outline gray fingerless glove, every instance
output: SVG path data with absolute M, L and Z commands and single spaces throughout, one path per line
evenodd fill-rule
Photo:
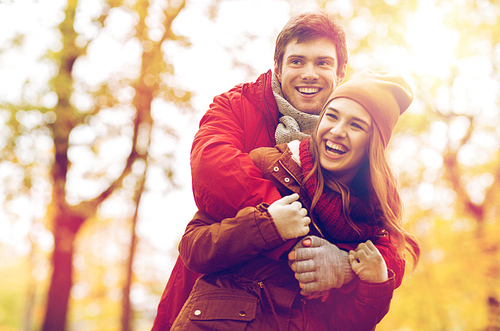
M 339 249 L 336 245 L 332 244 L 326 240 L 315 236 L 309 236 L 303 239 L 310 238 L 313 244 L 309 247 L 304 247 L 301 240 L 294 248 L 295 252 L 295 260 L 294 265 L 295 271 L 295 275 L 299 282 L 303 284 L 301 294 L 306 295 L 315 292 L 329 290 L 333 288 L 339 288 L 353 279 L 355 275 L 348 260 L 348 253 Z

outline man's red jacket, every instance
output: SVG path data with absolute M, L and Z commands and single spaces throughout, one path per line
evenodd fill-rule
M 215 97 L 209 109 L 200 121 L 200 128 L 195 136 L 191 152 L 191 162 L 193 193 L 197 207 L 219 221 L 225 218 L 234 217 L 240 209 L 250 206 L 256 206 L 263 202 L 272 203 L 282 197 L 270 181 L 263 179 L 262 173 L 254 164 L 247 153 L 258 147 L 272 147 L 276 144 L 274 135 L 278 122 L 279 111 L 272 90 L 272 70 L 263 74 L 254 82 L 237 85 L 229 91 Z M 160 301 L 152 331 L 169 330 L 187 298 L 196 280 L 201 275 L 187 269 L 179 256 L 175 264 Z M 387 263 L 395 273 L 396 287 L 400 286 L 404 272 L 404 261 L 394 257 L 394 249 L 388 242 L 377 246 Z

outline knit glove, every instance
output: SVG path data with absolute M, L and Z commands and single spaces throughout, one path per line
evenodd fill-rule
M 381 254 L 374 244 L 369 240 L 365 243 L 359 244 L 355 251 L 351 250 L 348 257 L 353 270 L 361 280 L 372 283 L 379 283 L 387 281 L 388 277 L 388 273 L 386 264 Z
M 299 196 L 297 193 L 284 197 L 276 201 L 268 207 L 268 211 L 274 222 L 278 231 L 284 240 L 292 239 L 307 235 L 309 232 L 309 224 L 311 221 L 307 215 L 307 211 L 298 200 Z
M 315 293 L 332 289 L 333 288 L 339 288 L 353 279 L 355 275 L 348 260 L 348 253 L 339 249 L 338 247 L 324 239 L 314 236 L 308 236 L 302 240 L 295 246 L 293 251 L 289 255 L 289 260 L 292 262 L 291 267 L 302 289 L 301 294 L 306 296 Z M 307 247 L 308 244 L 307 239 L 311 240 L 311 246 Z

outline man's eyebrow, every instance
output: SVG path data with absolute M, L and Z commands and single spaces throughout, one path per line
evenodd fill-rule
M 286 57 L 288 58 L 306 58 L 306 56 L 302 55 L 295 54 L 291 54 Z
M 329 60 L 333 62 L 333 65 L 337 65 L 337 59 L 335 57 L 329 56 L 321 56 L 316 59 L 321 60 Z
M 298 54 L 291 54 L 286 57 L 288 58 L 307 58 L 307 56 Z M 334 57 L 330 56 L 320 56 L 315 59 L 317 59 L 322 60 L 327 59 L 335 61 L 337 60 Z
M 336 61 L 335 60 L 335 58 L 331 56 L 321 56 L 317 58 L 320 59 L 328 59 Z

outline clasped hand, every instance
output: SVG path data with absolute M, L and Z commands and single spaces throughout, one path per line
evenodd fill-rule
M 300 196 L 297 193 L 284 197 L 276 201 L 268 207 L 268 212 L 272 217 L 277 229 L 284 240 L 294 239 L 309 234 L 309 225 L 311 221 L 307 215 L 307 211 L 298 200 Z
M 323 239 L 316 236 L 309 236 L 300 241 L 288 255 L 290 265 L 295 274 L 301 288 L 301 294 L 310 299 L 320 297 L 325 300 L 331 288 L 339 288 L 345 283 L 351 280 L 354 274 L 351 275 L 350 266 L 347 257 L 347 252 L 342 251 L 336 246 Z
M 381 254 L 374 244 L 369 240 L 365 243 L 359 244 L 355 251 L 351 250 L 348 257 L 353 270 L 361 280 L 372 283 L 380 283 L 388 280 L 388 273 L 386 264 Z

